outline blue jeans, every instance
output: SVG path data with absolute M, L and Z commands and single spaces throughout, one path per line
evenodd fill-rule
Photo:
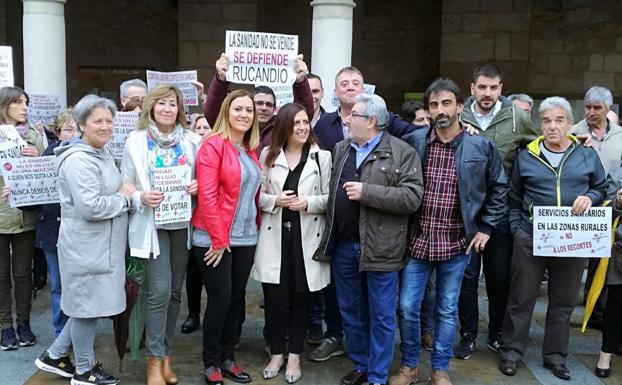
M 422 332 L 434 332 L 434 311 L 436 299 L 436 282 L 435 273 L 436 272 L 432 271 L 426 285 L 425 290 L 424 298 L 421 307 L 421 313 L 420 317 L 421 323 L 421 328 Z
M 453 342 L 457 320 L 457 307 L 462 278 L 469 259 L 467 255 L 459 255 L 447 261 L 437 262 L 431 262 L 412 258 L 402 272 L 400 290 L 400 330 L 401 340 L 400 349 L 402 353 L 402 365 L 413 368 L 419 366 L 421 348 L 420 311 L 427 282 L 430 274 L 434 269 L 436 276 L 436 303 L 434 315 L 434 349 L 431 355 L 431 365 L 433 370 L 447 371 L 449 365 L 449 361 L 453 356 Z
M 50 294 L 51 300 L 51 305 L 52 323 L 56 336 L 58 336 L 64 327 L 68 319 L 68 318 L 62 311 L 60 306 L 61 292 L 61 281 L 59 269 L 58 257 L 56 248 L 51 248 L 47 249 L 42 249 L 46 259 L 51 286 Z
M 392 361 L 393 355 L 396 324 L 396 304 L 398 272 L 359 272 L 360 243 L 350 242 L 340 242 L 336 244 L 332 264 L 338 303 L 340 309 L 348 353 L 353 362 L 355 370 L 367 372 L 368 383 L 387 383 L 388 371 Z

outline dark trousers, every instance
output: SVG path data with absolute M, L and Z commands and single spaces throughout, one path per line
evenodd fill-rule
M 32 264 L 34 251 L 35 231 L 27 231 L 16 234 L 0 234 L 0 326 L 4 328 L 13 326 L 11 282 L 14 281 L 14 294 L 17 322 L 30 322 L 32 291 Z
M 335 338 L 339 341 L 341 341 L 343 337 L 343 329 L 341 316 L 337 300 L 336 291 L 333 278 L 330 284 L 320 291 L 311 293 L 310 325 L 322 325 L 323 320 L 326 324 L 325 338 Z
M 203 323 L 203 360 L 205 368 L 218 365 L 228 359 L 234 359 L 234 344 L 238 341 L 245 312 L 245 295 L 247 282 L 254 260 L 255 245 L 250 247 L 231 247 L 231 252 L 225 252 L 217 267 L 207 266 L 203 260 L 204 255 L 209 249 L 200 247 L 193 247 L 193 254 L 200 267 L 202 278 L 208 294 L 208 301 Z
M 302 353 L 308 325 L 310 298 L 310 292 L 296 292 L 295 285 L 286 283 L 282 284 L 274 284 L 262 283 L 265 301 L 265 310 L 266 324 L 271 353 L 274 354 L 285 354 L 285 349 L 286 331 L 289 330 L 289 353 L 298 354 Z
M 499 354 L 501 359 L 519 362 L 523 357 L 528 341 L 528 336 L 534 308 L 538 295 L 544 271 L 548 269 L 548 303 L 542 352 L 544 362 L 555 365 L 560 364 L 565 364 L 568 351 L 570 317 L 574 309 L 581 285 L 581 279 L 586 262 L 584 258 L 545 257 L 533 256 L 532 251 L 533 236 L 520 229 L 514 235 L 514 253 L 512 258 L 510 296 L 508 300 L 507 311 L 504 321 L 502 338 L 503 344 Z
M 606 353 L 616 353 L 622 341 L 622 285 L 607 285 L 608 291 L 603 320 L 603 337 L 601 350 Z
M 188 309 L 188 316 L 196 318 L 200 317 L 201 303 L 201 296 L 203 285 L 199 263 L 196 258 L 189 258 L 186 274 L 186 289 Z
M 479 310 L 478 305 L 478 282 L 482 260 L 488 299 L 489 325 L 489 337 L 497 337 L 501 332 L 509 294 L 510 284 L 510 271 L 512 252 L 512 240 L 506 215 L 493 232 L 482 254 L 471 252 L 471 259 L 465 271 L 462 283 L 458 306 L 459 317 L 461 328 L 460 332 L 462 336 L 469 335 L 475 338 L 478 333 Z

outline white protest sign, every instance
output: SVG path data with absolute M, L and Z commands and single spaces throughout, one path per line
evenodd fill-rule
M 369 94 L 374 94 L 376 86 L 372 84 L 366 84 L 366 83 L 363 85 L 364 89 L 364 93 Z M 340 107 L 340 103 L 336 95 L 333 93 L 332 99 L 331 102 L 334 107 Z
M 12 47 L 8 46 L 0 46 L 0 88 L 8 86 L 13 86 L 14 84 L 13 64 L 12 59 Z
M 176 86 L 181 92 L 183 96 L 185 105 L 191 106 L 195 106 L 199 105 L 197 89 L 192 83 L 192 81 L 197 81 L 197 70 L 170 72 L 160 72 L 147 70 L 146 73 L 148 91 L 160 84 L 168 84 Z
M 2 173 L 6 186 L 10 187 L 9 202 L 10 207 L 15 207 L 54 203 L 59 203 L 58 186 L 58 175 L 56 169 L 56 156 L 45 156 L 43 157 L 25 157 L 2 160 Z
M 186 165 L 182 166 L 178 166 L 157 168 L 152 168 L 152 189 L 164 193 L 164 199 L 160 205 L 154 208 L 156 223 L 158 225 L 169 223 L 186 222 L 191 220 L 191 195 L 185 190 L 191 181 L 191 169 Z
M 126 140 L 129 135 L 136 127 L 138 119 L 138 112 L 118 112 L 115 117 L 114 122 L 114 133 L 113 138 L 109 141 L 107 145 L 111 153 L 115 159 L 120 159 L 123 157 L 123 153 Z
M 242 84 L 265 85 L 273 87 L 277 85 L 287 85 L 291 87 L 297 77 L 293 71 L 298 53 L 298 36 L 272 33 L 266 33 L 243 31 L 226 31 L 225 44 L 225 52 L 229 58 L 230 64 L 226 77 L 228 81 Z
M 55 95 L 29 94 L 28 117 L 28 121 L 33 125 L 41 121 L 45 125 L 51 125 L 59 114 L 66 109 L 64 102 L 61 102 L 60 97 Z
M 26 143 L 21 137 L 13 125 L 0 125 L 0 159 L 18 158 L 22 156 L 21 153 L 21 148 L 27 145 Z
M 570 207 L 536 206 L 533 209 L 533 256 L 580 257 L 600 258 L 610 257 L 612 228 L 612 212 L 610 207 L 595 207 L 588 210 L 581 215 L 573 214 Z

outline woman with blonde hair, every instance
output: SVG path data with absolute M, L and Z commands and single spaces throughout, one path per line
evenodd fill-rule
M 184 166 L 193 174 L 194 162 L 200 140 L 186 125 L 182 94 L 176 87 L 169 85 L 159 85 L 148 92 L 144 100 L 136 130 L 131 133 L 126 142 L 121 168 L 124 182 L 134 184 L 137 189 L 132 198 L 133 211 L 130 216 L 128 238 L 131 257 L 139 258 L 144 268 L 144 280 L 143 285 L 146 290 L 146 345 L 148 357 L 147 364 L 147 385 L 177 384 L 178 380 L 171 363 L 172 340 L 181 301 L 181 293 L 188 257 L 190 224 L 186 221 L 157 225 L 154 211 L 164 199 L 164 193 L 153 188 L 153 174 L 156 169 L 178 166 Z M 186 189 L 187 193 L 195 195 L 197 191 L 197 181 L 193 179 Z
M 205 140 L 199 151 L 196 161 L 196 174 L 198 182 L 197 207 L 191 220 L 195 228 L 192 235 L 193 253 L 199 264 L 208 295 L 208 302 L 203 323 L 203 360 L 207 385 L 222 385 L 223 375 L 236 382 L 246 383 L 251 381 L 250 375 L 242 370 L 236 363 L 234 357 L 234 346 L 239 338 L 245 310 L 245 289 L 253 262 L 260 218 L 258 204 L 261 173 L 255 150 L 259 144 L 259 131 L 255 106 L 250 94 L 244 90 L 237 90 L 230 93 L 223 102 L 211 136 Z

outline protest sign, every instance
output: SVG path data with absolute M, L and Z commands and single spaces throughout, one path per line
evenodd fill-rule
M 595 258 L 610 257 L 611 246 L 612 214 L 610 207 L 595 207 L 587 210 L 582 214 L 573 214 L 570 207 L 537 206 L 533 208 L 533 256 L 578 257 L 586 257 Z
M 197 70 L 172 72 L 160 72 L 147 70 L 146 73 L 148 91 L 160 84 L 169 84 L 177 87 L 181 92 L 183 96 L 185 105 L 191 106 L 195 106 L 199 105 L 197 89 L 192 83 L 192 81 L 197 81 Z
M 0 88 L 8 86 L 14 86 L 14 79 L 12 57 L 12 47 L 8 46 L 0 46 Z
M 0 159 L 18 158 L 21 157 L 21 148 L 27 144 L 21 137 L 13 125 L 0 125 Z
M 229 70 L 226 75 L 228 81 L 242 84 L 265 85 L 273 87 L 280 85 L 287 85 L 291 87 L 297 77 L 293 71 L 298 53 L 298 36 L 272 33 L 266 33 L 243 31 L 226 31 L 225 42 L 225 51 L 230 61 Z
M 33 125 L 41 121 L 45 125 L 51 125 L 59 114 L 66 109 L 64 102 L 61 102 L 60 97 L 55 95 L 29 94 L 28 117 L 29 122 Z
M 109 141 L 107 145 L 111 153 L 115 159 L 120 159 L 123 157 L 123 153 L 126 140 L 129 135 L 136 127 L 138 119 L 138 112 L 118 112 L 115 117 L 114 122 L 114 133 L 113 138 Z
M 56 156 L 45 156 L 41 157 L 25 157 L 8 159 L 2 160 L 2 173 L 6 186 L 10 187 L 9 202 L 10 207 L 15 207 L 54 203 L 59 203 L 58 186 L 58 175 L 56 169 Z
M 156 223 L 158 225 L 169 223 L 186 222 L 191 219 L 191 195 L 185 190 L 191 181 L 190 166 L 179 166 L 156 168 L 152 168 L 152 190 L 161 191 L 164 195 L 164 199 L 160 205 L 154 208 Z

